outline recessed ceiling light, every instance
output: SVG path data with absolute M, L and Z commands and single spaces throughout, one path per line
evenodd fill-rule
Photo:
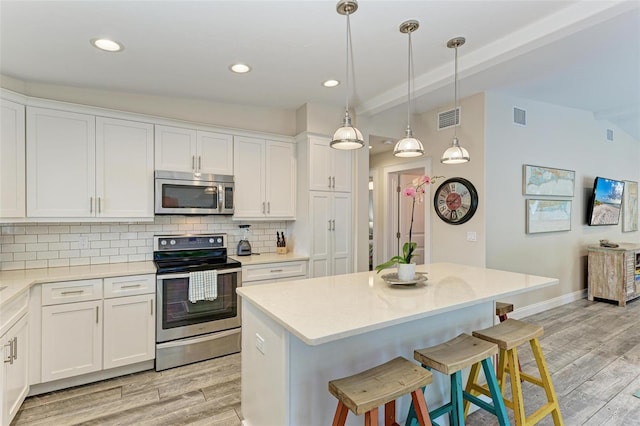
M 241 74 L 244 73 L 251 71 L 251 67 L 245 64 L 239 63 L 238 64 L 234 64 L 229 67 L 231 71 Z
M 321 84 L 325 87 L 329 88 L 338 86 L 341 83 L 337 80 L 333 79 L 330 79 L 325 81 Z
M 101 38 L 91 39 L 91 44 L 95 47 L 101 50 L 111 52 L 118 52 L 123 50 L 124 46 L 120 43 L 109 39 Z
M 370 149 L 373 149 L 373 146 L 371 145 L 370 144 L 368 148 Z

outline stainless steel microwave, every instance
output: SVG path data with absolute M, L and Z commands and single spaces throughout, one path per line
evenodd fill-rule
M 162 214 L 195 215 L 218 214 L 232 215 L 234 211 L 234 176 L 164 171 L 155 171 L 155 214 Z

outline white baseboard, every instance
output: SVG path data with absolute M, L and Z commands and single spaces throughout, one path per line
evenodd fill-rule
M 524 308 L 516 309 L 511 313 L 508 316 L 515 319 L 521 319 L 547 310 L 573 302 L 587 297 L 587 289 L 583 289 L 575 292 L 570 293 L 548 300 L 523 307 Z

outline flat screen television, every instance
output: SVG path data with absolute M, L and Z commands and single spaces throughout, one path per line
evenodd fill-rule
M 617 225 L 619 221 L 622 200 L 624 188 L 624 181 L 609 179 L 601 177 L 595 177 L 594 186 L 592 196 L 590 200 L 588 215 L 588 224 L 592 226 L 611 225 Z

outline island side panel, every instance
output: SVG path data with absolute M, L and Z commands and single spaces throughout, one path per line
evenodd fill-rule
M 290 335 L 290 422 L 286 425 L 303 425 L 310 426 L 331 424 L 337 401 L 328 391 L 328 380 L 351 375 L 385 362 L 398 356 L 413 360 L 413 350 L 440 344 L 462 333 L 470 333 L 475 330 L 494 325 L 495 310 L 493 300 L 462 309 L 409 322 L 315 346 L 309 346 L 294 336 Z M 431 407 L 437 407 L 449 401 L 450 384 L 448 377 L 434 372 L 434 382 L 428 386 L 426 394 L 427 404 Z M 398 402 L 397 419 L 401 425 L 406 418 L 411 397 L 403 397 Z M 350 413 L 347 419 L 347 425 L 361 425 L 363 420 Z M 383 425 L 382 413 L 381 409 L 379 422 Z M 468 369 L 462 379 L 466 382 Z
M 249 302 L 242 299 L 242 340 L 241 363 L 241 409 L 243 417 L 243 426 L 277 426 L 290 424 L 288 416 L 289 386 L 288 381 L 289 373 L 288 366 L 289 362 L 288 349 L 289 334 L 279 325 L 265 315 Z M 261 351 L 257 346 L 263 346 Z

